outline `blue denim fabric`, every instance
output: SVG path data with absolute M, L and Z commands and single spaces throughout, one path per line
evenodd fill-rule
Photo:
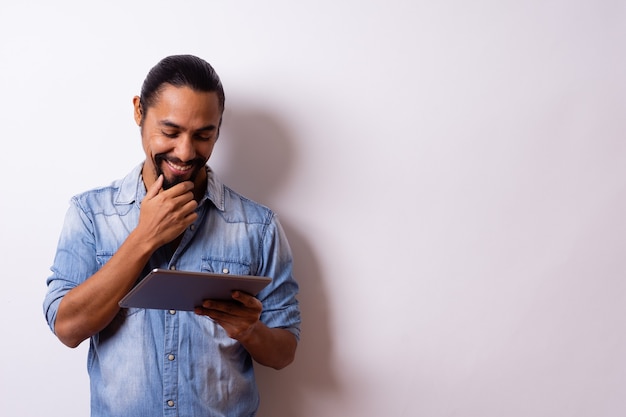
M 135 309 L 122 309 L 107 328 L 90 338 L 88 369 L 91 387 L 91 415 L 95 417 L 216 416 L 254 416 L 259 404 L 251 357 L 237 341 L 228 337 L 222 328 L 207 317 L 196 316 L 193 312 Z M 274 213 L 267 208 L 250 201 L 221 184 L 207 166 L 208 178 L 207 191 L 197 210 L 199 218 L 185 233 L 179 247 L 173 255 L 160 248 L 151 258 L 144 272 L 158 267 L 192 271 L 206 271 L 269 276 L 273 278 L 272 283 L 256 296 L 263 302 L 262 321 L 270 327 L 286 328 L 299 338 L 300 314 L 297 298 L 298 286 L 292 275 L 292 255 L 283 231 Z M 146 193 L 139 165 L 124 179 L 113 182 L 110 186 L 92 190 L 72 198 L 61 234 L 44 303 L 44 312 L 49 325 L 53 331 L 59 303 L 65 294 L 99 270 L 115 252 L 138 223 L 140 204 Z

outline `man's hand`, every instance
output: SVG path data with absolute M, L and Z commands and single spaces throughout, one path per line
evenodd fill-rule
M 139 223 L 136 230 L 147 240 L 155 243 L 156 248 L 172 241 L 197 219 L 196 209 L 198 204 L 194 199 L 193 189 L 195 185 L 190 180 L 175 185 L 167 190 L 162 190 L 163 177 L 161 174 L 147 191 L 146 196 L 141 204 Z
M 202 305 L 194 310 L 195 314 L 208 316 L 221 326 L 229 336 L 242 344 L 256 362 L 277 369 L 281 369 L 293 361 L 297 344 L 296 338 L 290 331 L 280 328 L 270 328 L 260 321 L 260 317 L 263 307 L 261 301 L 246 293 L 239 291 L 233 291 L 232 296 L 233 300 L 224 301 L 210 300 L 204 300 Z
M 239 291 L 233 291 L 232 295 L 233 301 L 205 300 L 202 305 L 194 310 L 196 314 L 208 316 L 221 326 L 231 338 L 241 341 L 246 339 L 253 331 L 259 321 L 262 310 L 262 303 L 254 297 L 246 293 Z

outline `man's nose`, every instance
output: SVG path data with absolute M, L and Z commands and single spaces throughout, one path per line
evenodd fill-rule
M 175 150 L 175 156 L 183 162 L 187 162 L 195 159 L 196 155 L 193 140 L 190 135 L 184 135 L 180 136 L 177 142 Z

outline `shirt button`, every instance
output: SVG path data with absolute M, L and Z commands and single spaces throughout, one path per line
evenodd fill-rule
M 223 268 L 222 273 L 227 274 L 229 273 L 229 269 L 227 268 Z
M 172 361 L 176 358 L 175 357 L 173 354 L 169 354 L 171 355 L 168 355 L 168 358 L 171 362 Z
M 193 223 L 190 227 L 190 230 L 194 231 L 196 227 L 195 223 L 194 225 Z
M 175 315 L 176 314 L 176 310 L 169 310 L 169 312 L 171 315 Z
M 176 267 L 177 266 L 173 265 L 168 269 L 172 270 L 176 270 Z
M 173 407 L 174 405 L 174 401 L 172 400 L 168 400 L 167 402 L 168 406 Z

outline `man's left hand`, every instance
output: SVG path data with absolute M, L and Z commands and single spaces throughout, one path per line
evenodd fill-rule
M 245 339 L 253 330 L 256 325 L 259 321 L 263 306 L 261 302 L 256 298 L 246 293 L 239 291 L 233 291 L 232 296 L 233 300 L 222 301 L 218 300 L 204 300 L 201 307 L 196 307 L 194 311 L 196 314 L 208 316 L 221 326 L 231 338 L 238 340 Z

